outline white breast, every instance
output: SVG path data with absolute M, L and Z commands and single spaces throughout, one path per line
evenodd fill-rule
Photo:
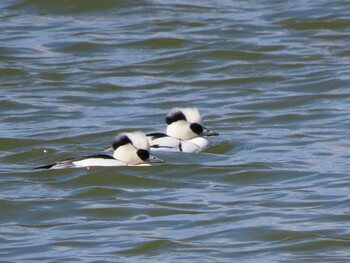
M 197 145 L 200 149 L 200 151 L 204 150 L 205 149 L 209 146 L 209 141 L 206 139 L 202 137 L 197 137 L 190 140 L 187 140 L 187 142 Z

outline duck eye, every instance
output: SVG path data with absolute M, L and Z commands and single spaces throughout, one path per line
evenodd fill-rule
M 137 154 L 140 158 L 141 159 L 144 161 L 148 160 L 150 156 L 149 151 L 142 149 L 138 149 L 137 152 Z
M 203 126 L 197 123 L 192 123 L 190 126 L 191 130 L 195 133 L 199 135 L 200 134 L 203 132 Z

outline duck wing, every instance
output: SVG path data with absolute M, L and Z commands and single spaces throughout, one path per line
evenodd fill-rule
M 80 162 L 87 162 L 93 160 L 113 160 L 118 161 L 113 157 L 109 155 L 105 154 L 96 154 L 94 155 L 88 155 L 75 158 L 71 158 L 60 161 L 55 163 L 37 167 L 33 168 L 34 170 L 39 169 L 59 169 L 70 168 L 83 167 L 86 165 L 81 166 Z M 90 165 L 93 166 L 95 165 Z

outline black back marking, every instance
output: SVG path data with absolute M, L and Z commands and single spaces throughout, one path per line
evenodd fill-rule
M 191 130 L 195 133 L 199 135 L 203 132 L 203 126 L 197 123 L 192 123 L 190 126 Z
M 155 145 L 151 145 L 151 148 L 165 148 L 170 149 L 174 147 L 167 146 L 156 144 Z
M 181 120 L 186 120 L 186 118 L 184 114 L 180 111 L 176 111 L 172 113 L 171 113 L 166 116 L 166 120 L 165 118 L 167 124 L 169 125 L 174 122 Z
M 97 158 L 102 159 L 115 159 L 114 157 L 106 154 L 96 154 L 94 155 L 85 156 L 81 158 L 80 159 L 80 160 L 85 159 Z
M 141 159 L 144 161 L 148 160 L 150 156 L 149 151 L 142 149 L 138 149 L 137 152 L 137 154 L 140 158 Z
M 72 163 L 77 161 L 81 161 L 82 160 L 95 158 L 102 159 L 116 159 L 112 156 L 107 154 L 95 154 L 91 155 L 85 155 L 80 157 L 74 158 L 72 158 L 66 159 L 58 163 Z
M 115 151 L 118 147 L 125 145 L 129 143 L 132 144 L 131 140 L 125 135 L 123 135 L 119 137 L 116 141 L 112 143 L 112 147 Z
M 49 169 L 53 167 L 53 166 L 57 164 L 55 163 L 53 164 L 51 164 L 37 167 L 33 168 L 33 170 L 42 169 Z
M 163 133 L 150 133 L 145 136 L 152 137 L 153 140 L 156 139 L 164 137 L 165 137 L 169 136 Z

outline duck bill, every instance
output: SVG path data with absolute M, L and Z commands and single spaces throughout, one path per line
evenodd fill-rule
M 219 133 L 215 131 L 212 131 L 207 128 L 203 127 L 203 130 L 202 135 L 205 136 L 215 136 L 219 135 Z
M 164 163 L 164 161 L 163 160 L 156 157 L 152 155 L 151 154 L 148 160 L 149 163 Z

